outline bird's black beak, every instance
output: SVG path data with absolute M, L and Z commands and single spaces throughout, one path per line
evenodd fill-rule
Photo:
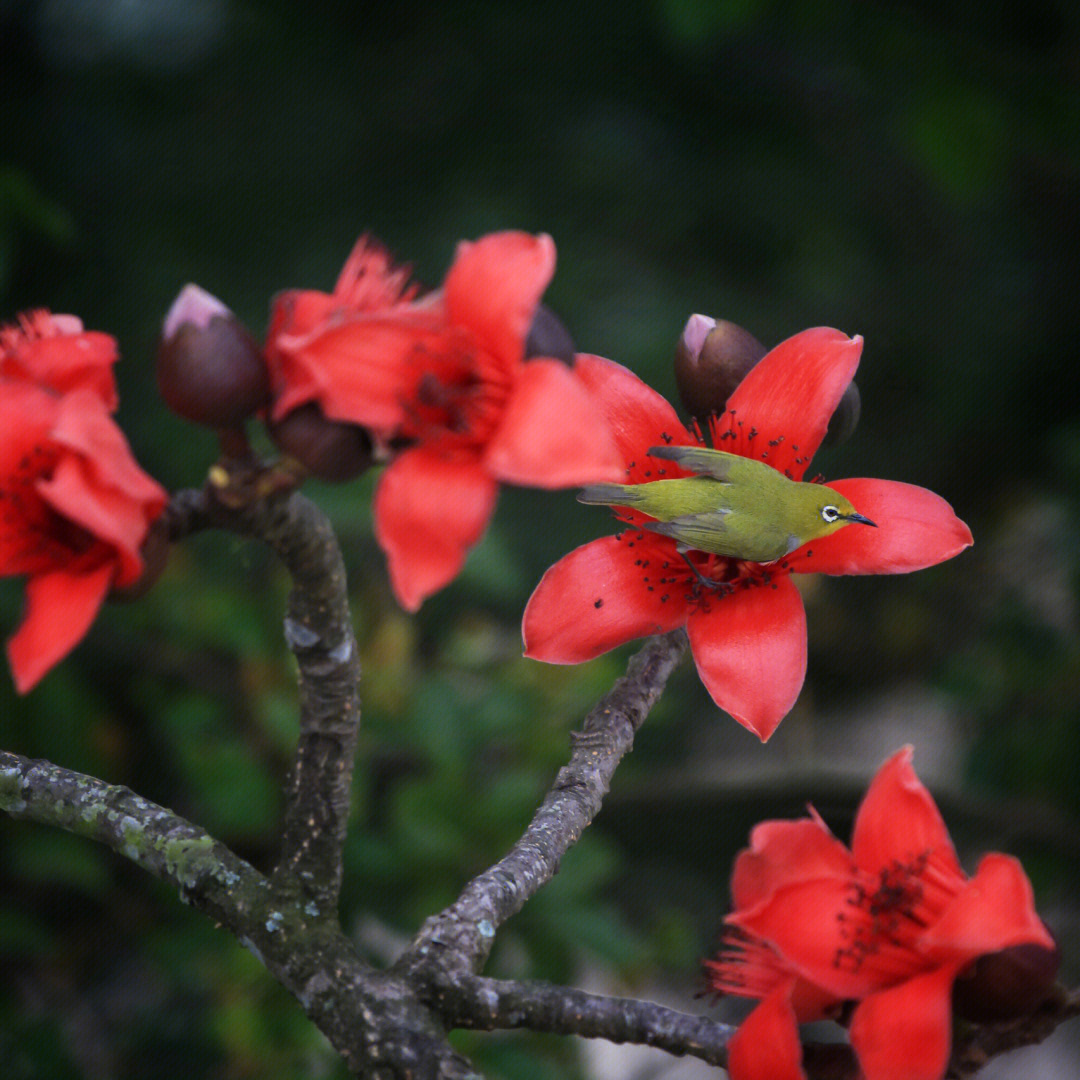
M 856 512 L 844 516 L 846 521 L 855 522 L 874 527 L 877 527 L 876 523 L 863 515 Z

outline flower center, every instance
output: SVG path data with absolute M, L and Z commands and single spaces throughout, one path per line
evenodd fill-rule
M 0 550 L 5 551 L 4 572 L 8 574 L 31 574 L 70 563 L 72 556 L 87 552 L 97 543 L 96 538 L 85 529 L 59 514 L 40 496 L 35 487 L 36 482 L 49 476 L 56 463 L 57 452 L 36 444 L 0 482 Z
M 787 574 L 786 564 L 766 565 L 695 550 L 679 554 L 674 541 L 641 529 L 640 524 L 651 519 L 630 510 L 621 510 L 616 514 L 630 527 L 616 533 L 616 539 L 633 551 L 633 563 L 640 571 L 642 584 L 647 592 L 656 593 L 663 604 L 675 597 L 707 613 L 711 604 L 739 590 L 762 585 L 776 586 L 774 582 L 777 573 Z
M 713 413 L 709 418 L 708 424 L 713 448 L 767 463 L 778 469 L 790 479 L 800 480 L 812 457 L 796 444 L 790 443 L 783 434 L 769 439 L 748 421 L 740 417 L 737 410 L 729 409 L 718 415 Z
M 936 919 L 962 883 L 942 857 L 928 850 L 908 862 L 894 861 L 875 875 L 862 874 L 852 884 L 846 908 L 836 914 L 846 943 L 835 952 L 834 965 L 839 971 L 862 972 L 866 969 L 885 986 L 923 965 L 916 948 L 917 940 Z
M 424 348 L 418 349 L 414 359 L 421 373 L 410 398 L 404 402 L 407 418 L 401 433 L 409 438 L 458 446 L 483 444 L 489 439 L 502 416 L 510 388 L 510 381 L 500 365 L 463 335 L 447 338 L 444 348 L 437 352 Z

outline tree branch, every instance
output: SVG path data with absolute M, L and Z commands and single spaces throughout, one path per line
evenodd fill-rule
M 602 996 L 542 982 L 506 981 L 457 973 L 440 980 L 431 1003 L 449 1026 L 483 1030 L 522 1028 L 542 1032 L 604 1039 L 614 1043 L 631 1043 L 656 1047 L 676 1056 L 691 1055 L 718 1066 L 726 1063 L 726 1045 L 736 1027 L 681 1012 L 648 1001 Z
M 0 809 L 17 819 L 51 825 L 101 843 L 136 863 L 149 873 L 172 884 L 184 899 L 196 904 L 218 922 L 241 926 L 240 914 L 254 912 L 265 897 L 269 883 L 264 876 L 199 827 L 129 790 L 49 763 L 0 750 Z
M 360 713 L 358 686 L 360 675 L 358 651 L 352 627 L 344 565 L 333 527 L 322 511 L 300 494 L 266 493 L 264 487 L 273 473 L 252 462 L 227 462 L 211 470 L 211 480 L 203 490 L 178 492 L 169 508 L 170 535 L 174 538 L 210 525 L 259 538 L 273 548 L 293 578 L 284 625 L 286 640 L 299 666 L 300 733 L 287 785 L 282 849 L 272 877 L 279 886 L 287 882 L 324 910 L 336 909 L 342 878 L 342 848 L 346 833 Z
M 322 913 L 314 902 L 262 875 L 199 827 L 127 789 L 41 761 L 0 751 L 0 808 L 14 818 L 55 826 L 102 843 L 176 888 L 183 899 L 226 928 L 264 963 L 270 973 L 296 996 L 310 1019 L 327 1037 L 356 1075 L 382 1080 L 479 1080 L 475 1068 L 446 1042 L 444 1028 L 403 978 L 371 969 L 339 928 L 334 912 Z
M 650 639 L 631 659 L 626 673 L 586 716 L 582 731 L 572 736 L 573 749 L 569 763 L 560 770 L 552 787 L 524 833 L 506 856 L 468 884 L 455 903 L 427 921 L 410 947 L 394 967 L 424 980 L 425 969 L 446 974 L 465 974 L 478 972 L 491 949 L 497 928 L 511 916 L 557 872 L 562 857 L 596 816 L 617 765 L 632 746 L 634 734 L 663 690 L 668 677 L 685 652 L 686 638 L 682 630 Z

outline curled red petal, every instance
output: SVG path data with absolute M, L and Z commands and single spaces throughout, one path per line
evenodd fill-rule
M 844 479 L 829 483 L 830 487 L 847 497 L 858 511 L 876 523 L 876 528 L 854 523 L 809 545 L 811 556 L 800 550 L 790 558 L 793 571 L 835 574 L 866 574 L 901 573 L 922 569 L 953 557 L 973 543 L 972 535 L 967 525 L 956 516 L 951 506 L 938 495 L 922 487 L 893 481 L 873 479 Z
M 957 967 L 943 967 L 917 975 L 894 986 L 870 995 L 856 1007 L 849 1030 L 850 1040 L 866 1080 L 943 1080 L 951 1048 L 951 991 Z
M 462 243 L 444 282 L 443 296 L 449 324 L 469 328 L 482 348 L 508 368 L 523 360 L 524 342 L 536 308 L 554 272 L 556 247 L 548 235 L 533 236 L 524 232 L 507 231 L 487 235 L 474 242 Z
M 644 471 L 653 466 L 645 454 L 650 447 L 667 444 L 682 445 L 696 444 L 697 440 L 687 431 L 669 402 L 625 367 L 602 357 L 585 354 L 577 356 L 576 372 L 596 398 L 602 418 L 612 431 L 617 448 L 624 460 L 629 478 L 635 480 L 645 480 Z M 669 475 L 676 475 L 680 470 L 672 463 L 664 463 Z
M 930 794 L 918 778 L 912 766 L 913 748 L 907 745 L 890 757 L 879 769 L 869 787 L 857 813 L 853 831 L 852 849 L 857 865 L 872 875 L 895 862 L 911 863 L 931 852 L 935 857 L 935 866 L 954 876 L 956 885 L 961 885 L 965 879 L 945 823 Z
M 830 419 L 858 365 L 862 347 L 862 337 L 849 338 L 838 330 L 822 327 L 805 330 L 777 345 L 751 369 L 726 403 L 736 438 L 731 446 L 718 441 L 718 447 L 757 457 L 757 451 L 768 446 L 769 464 L 799 480 L 824 437 Z M 751 429 L 757 430 L 752 444 L 748 442 Z
M 50 439 L 65 451 L 49 478 L 37 482 L 36 490 L 59 514 L 85 529 L 92 536 L 114 548 L 121 562 L 116 584 L 121 586 L 132 583 L 142 571 L 141 547 L 150 523 L 158 517 L 168 500 L 165 490 L 138 466 L 122 434 L 97 396 L 86 389 L 67 394 L 61 401 Z
M 791 1001 L 794 979 L 779 987 L 763 1000 L 743 1022 L 728 1044 L 728 1073 L 732 1080 L 806 1080 L 806 1075 L 801 1066 L 802 1050 L 798 1032 L 797 1020 Z
M 21 314 L 16 325 L 0 328 L 0 374 L 23 376 L 31 382 L 48 387 L 62 394 L 80 388 L 94 391 L 110 411 L 115 411 L 118 399 L 112 367 L 119 357 L 115 338 L 101 332 L 84 330 L 81 321 L 76 316 L 52 314 L 44 309 Z
M 56 456 L 47 445 L 59 407 L 59 398 L 39 386 L 0 376 L 0 504 L 5 508 L 0 517 L 0 575 L 33 574 L 55 566 L 51 545 L 41 542 L 49 533 L 51 512 L 37 494 L 36 484 L 43 470 L 50 468 Z
M 307 335 L 318 329 L 320 324 L 336 309 L 340 310 L 340 301 L 333 295 L 314 290 L 290 289 L 276 295 L 272 302 L 267 336 L 266 353 L 273 374 L 278 351 L 278 340 L 286 336 L 297 337 Z
M 805 612 L 801 597 L 787 575 L 778 575 L 771 583 L 740 589 L 728 596 L 713 599 L 690 613 L 687 624 L 690 644 L 699 675 L 715 703 L 766 742 L 793 705 L 801 689 L 806 673 L 807 643 Z
M 773 888 L 765 900 L 753 907 L 733 912 L 725 921 L 771 946 L 783 959 L 788 968 L 810 983 L 839 1000 L 860 998 L 910 972 L 920 970 L 926 963 L 912 950 L 890 950 L 887 958 L 888 968 L 883 968 L 876 955 L 870 954 L 865 962 L 851 963 L 853 926 L 858 933 L 857 913 L 851 909 L 859 879 L 830 873 L 793 878 L 786 883 Z
M 485 451 L 485 463 L 492 474 L 504 482 L 547 488 L 556 488 L 602 481 L 621 481 L 626 474 L 609 428 L 603 421 L 593 397 L 573 371 L 558 360 L 537 359 L 523 364 L 502 418 Z
M 794 821 L 765 821 L 755 826 L 751 833 L 749 848 L 741 852 L 736 859 L 731 880 L 731 893 L 736 909 L 746 909 L 768 900 L 777 889 L 791 882 L 811 878 L 833 877 L 850 880 L 854 870 L 854 859 L 844 844 L 832 835 L 821 820 L 816 817 Z
M 81 570 L 74 566 L 33 576 L 26 581 L 26 614 L 20 626 L 8 642 L 8 656 L 18 693 L 25 694 L 82 639 L 92 624 L 113 582 L 116 569 L 115 563 L 108 561 Z
M 395 428 L 407 418 L 407 404 L 426 368 L 425 359 L 442 354 L 445 343 L 436 311 L 411 312 L 398 314 L 349 316 L 305 337 L 282 336 L 277 343 L 277 391 L 272 415 L 276 421 L 301 405 L 316 399 L 329 418 L 384 430 Z
M 1018 860 L 1008 855 L 993 852 L 982 859 L 976 873 L 945 910 L 938 921 L 920 938 L 919 945 L 930 956 L 939 962 L 956 960 L 965 963 L 978 956 L 999 951 L 1014 945 L 1033 944 L 1054 951 L 1055 943 L 1036 913 L 1031 883 Z
M 685 590 L 650 590 L 635 559 L 656 559 L 658 563 L 675 556 L 670 541 L 627 533 L 621 539 L 610 535 L 579 547 L 548 569 L 528 601 L 523 619 L 524 656 L 548 662 L 565 664 L 585 662 L 630 640 L 671 630 L 685 623 L 687 611 Z M 631 536 L 635 537 L 633 549 L 627 546 Z
M 404 452 L 384 471 L 374 495 L 373 508 L 376 539 L 386 554 L 393 593 L 406 610 L 417 611 L 424 599 L 449 583 L 459 572 L 471 547 L 482 537 L 495 505 L 498 485 L 474 456 L 449 457 L 427 447 L 415 447 Z

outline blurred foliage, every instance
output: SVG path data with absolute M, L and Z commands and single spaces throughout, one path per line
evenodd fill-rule
M 1080 652 L 1077 630 L 1080 440 L 1074 259 L 1080 247 L 1080 16 L 1062 0 L 950 0 L 935 5 L 686 0 L 588 6 L 559 0 L 532 10 L 486 2 L 359 7 L 339 0 L 193 0 L 181 5 L 115 0 L 8 0 L 0 5 L 0 311 L 48 305 L 120 338 L 121 423 L 144 466 L 172 488 L 201 483 L 215 440 L 170 416 L 156 400 L 151 360 L 160 320 L 179 287 L 193 279 L 222 298 L 258 333 L 273 293 L 286 286 L 330 287 L 356 236 L 370 229 L 434 286 L 460 238 L 510 226 L 553 234 L 560 262 L 547 298 L 585 349 L 616 358 L 673 398 L 672 347 L 691 311 L 733 319 L 769 345 L 810 324 L 864 334 L 861 429 L 814 464 L 828 476 L 879 475 L 932 486 L 973 526 L 978 546 L 955 562 L 908 578 L 806 582 L 812 650 L 807 688 L 768 748 L 716 713 L 689 669 L 679 673 L 620 772 L 608 806 L 551 884 L 505 927 L 489 971 L 568 980 L 599 970 L 632 992 L 669 978 L 690 991 L 724 906 L 729 861 L 755 819 L 798 813 L 811 798 L 841 836 L 873 765 L 922 732 L 917 762 L 949 787 L 949 825 L 971 827 L 973 850 L 1018 843 L 1016 805 L 1040 810 L 1028 827 L 1040 897 L 1055 903 L 1067 960 L 1080 954 L 1075 892 Z M 395 609 L 370 527 L 370 478 L 309 491 L 336 519 L 349 566 L 364 663 L 364 721 L 342 915 L 364 949 L 381 961 L 517 837 L 566 754 L 567 733 L 622 669 L 628 649 L 576 669 L 522 662 L 517 620 L 545 566 L 610 525 L 563 493 L 504 490 L 495 522 L 458 581 L 412 618 Z M 0 1061 L 8 1078 L 336 1077 L 344 1072 L 293 1002 L 238 945 L 108 852 L 0 819 Z M 130 787 L 196 820 L 262 868 L 270 865 L 295 722 L 294 671 L 279 628 L 287 584 L 267 552 L 229 537 L 201 536 L 177 549 L 163 581 L 143 602 L 107 609 L 84 644 L 25 701 L 0 678 L 2 744 Z M 493 1077 L 574 1076 L 582 1066 L 567 1040 L 455 1035 Z M 18 619 L 19 583 L 0 581 L 0 627 Z M 899 699 L 915 711 L 892 719 L 884 705 Z M 948 721 L 927 728 L 940 700 Z

